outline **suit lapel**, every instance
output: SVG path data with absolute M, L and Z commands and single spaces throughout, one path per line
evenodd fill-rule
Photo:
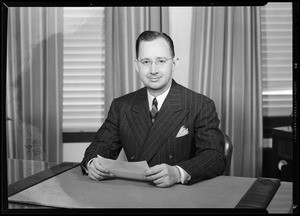
M 132 107 L 131 110 L 127 113 L 127 117 L 130 125 L 134 134 L 139 145 L 142 146 L 146 139 L 148 135 L 149 130 L 151 126 L 151 121 L 149 111 L 147 95 L 147 91 L 145 87 L 139 91 L 137 93 L 133 101 Z
M 150 161 L 151 159 L 160 147 L 170 134 L 173 131 L 186 115 L 188 111 L 183 109 L 182 103 L 181 90 L 174 80 L 169 93 L 164 102 L 163 106 L 162 106 L 154 123 L 150 129 L 148 136 L 144 144 L 143 149 L 142 156 L 138 159 Z

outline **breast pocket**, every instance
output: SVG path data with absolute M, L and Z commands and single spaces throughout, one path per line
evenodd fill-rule
M 178 150 L 182 150 L 189 147 L 187 146 L 190 146 L 191 138 L 189 134 L 179 137 L 175 138 L 174 143 L 174 147 L 176 150 L 180 149 Z

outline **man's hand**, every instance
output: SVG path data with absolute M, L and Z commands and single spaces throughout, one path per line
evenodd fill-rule
M 157 165 L 150 168 L 150 170 L 145 173 L 145 177 L 147 180 L 151 180 L 158 187 L 169 187 L 175 184 L 176 183 L 180 182 L 180 172 L 178 168 L 177 167 L 168 165 L 163 163 L 164 164 Z
M 98 180 L 98 181 L 106 179 L 112 177 L 113 175 L 110 171 L 101 165 L 98 159 L 99 158 L 94 158 L 91 163 L 87 165 L 88 173 L 89 178 L 93 180 Z

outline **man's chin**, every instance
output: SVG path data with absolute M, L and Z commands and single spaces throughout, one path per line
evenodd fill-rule
M 162 88 L 161 84 L 158 82 L 151 82 L 146 86 L 149 88 L 154 90 L 158 90 Z

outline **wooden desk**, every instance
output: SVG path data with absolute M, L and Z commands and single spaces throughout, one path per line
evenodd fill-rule
M 73 208 L 169 208 L 173 209 L 180 208 L 233 208 L 255 180 L 255 178 L 249 178 L 225 176 L 221 176 L 189 186 L 177 184 L 169 188 L 158 188 L 147 182 L 118 179 L 114 179 L 98 182 L 90 180 L 87 176 L 83 176 L 79 166 L 71 169 L 14 195 L 9 197 L 10 201 L 15 203 L 23 199 L 29 203 L 40 204 L 46 206 L 62 208 L 64 207 Z M 285 213 L 291 211 L 292 201 L 292 183 L 282 182 L 267 209 L 268 213 Z M 9 208 L 14 208 L 17 206 L 12 206 Z M 32 206 L 27 206 L 27 208 L 32 208 Z

